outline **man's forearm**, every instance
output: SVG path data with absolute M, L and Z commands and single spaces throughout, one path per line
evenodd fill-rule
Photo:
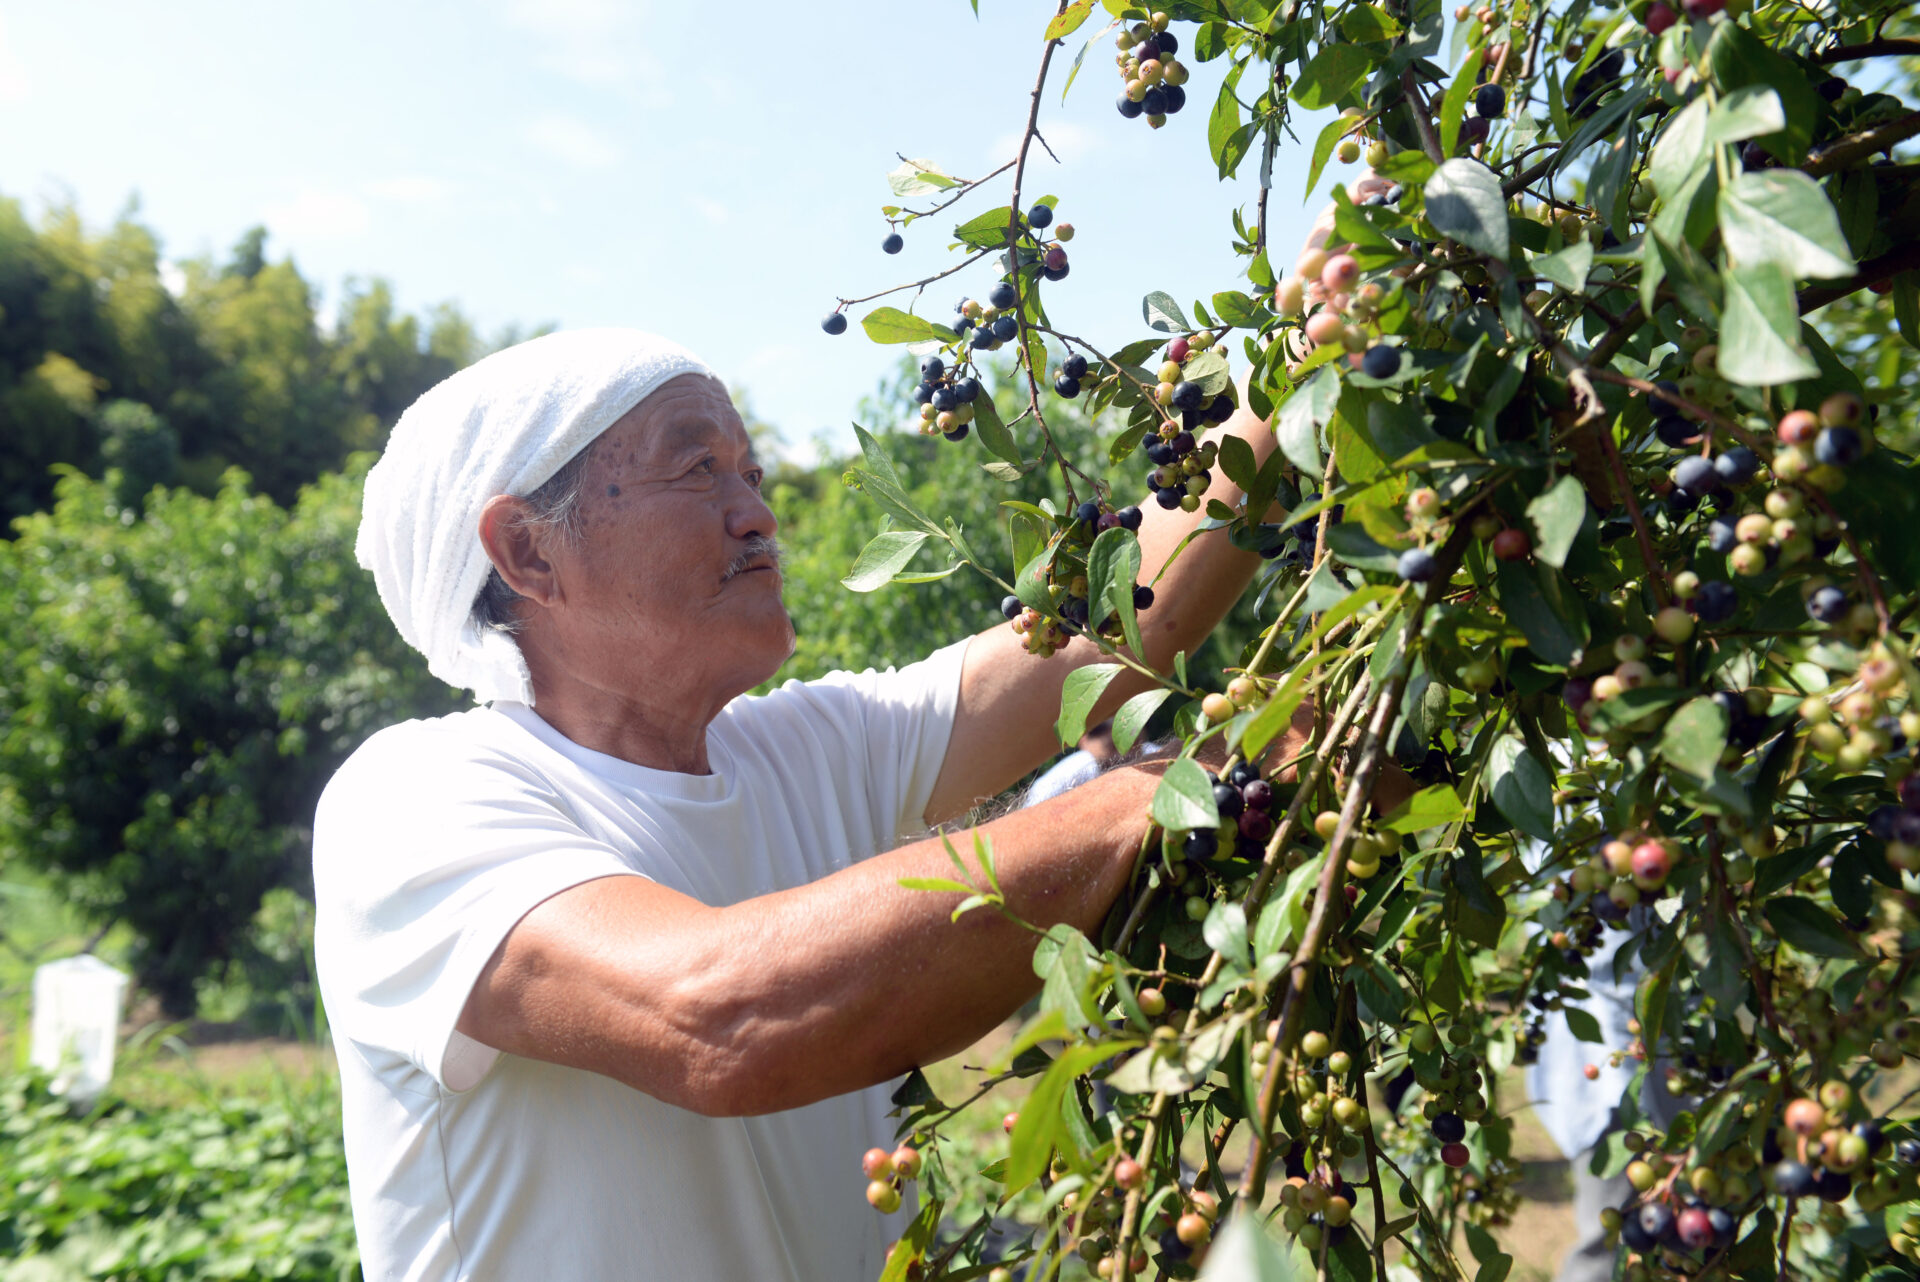
M 1030 964 L 1037 936 L 989 907 L 949 920 L 960 894 L 903 890 L 900 878 L 955 878 L 956 872 L 938 837 L 877 856 L 808 885 L 696 915 L 676 930 L 639 938 L 621 970 L 640 980 L 629 989 L 633 1037 L 662 1020 L 655 1007 L 664 1002 L 676 1012 L 666 1021 L 690 1040 L 677 1083 L 656 1078 L 657 1058 L 624 1057 L 613 1075 L 660 1097 L 713 1114 L 742 1115 L 781 1110 L 873 1084 L 964 1049 L 1017 1009 L 1039 986 Z M 1054 800 L 985 824 L 1009 912 L 1040 929 L 1063 922 L 1092 933 L 1129 880 L 1157 774 L 1149 769 L 1126 766 Z M 951 839 L 977 884 L 982 882 L 969 833 Z

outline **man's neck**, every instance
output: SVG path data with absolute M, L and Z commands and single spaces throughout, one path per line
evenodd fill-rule
M 537 646 L 523 646 L 532 676 L 538 715 L 563 736 L 582 747 L 651 769 L 695 775 L 711 774 L 707 751 L 707 728 L 729 700 L 688 682 L 669 679 L 647 681 L 643 690 L 619 688 L 600 674 L 560 671 L 558 665 L 545 662 Z

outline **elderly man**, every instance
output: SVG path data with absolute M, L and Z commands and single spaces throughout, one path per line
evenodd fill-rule
M 315 838 L 319 972 L 341 1067 L 352 1202 L 369 1279 L 851 1279 L 876 1276 L 903 1219 L 876 1215 L 861 1200 L 860 1151 L 891 1139 L 887 1081 L 967 1046 L 1033 994 L 1032 935 L 991 911 L 948 922 L 953 897 L 901 890 L 900 878 L 951 874 L 940 839 L 900 840 L 967 813 L 1049 757 L 1063 677 L 1098 653 L 1083 639 L 1043 662 L 1002 624 L 897 671 L 838 674 L 750 698 L 793 647 L 760 465 L 723 384 L 686 351 L 636 331 L 556 333 L 495 354 L 430 391 L 404 416 L 368 482 L 360 549 L 399 628 L 448 682 L 473 689 L 481 707 L 377 733 L 340 769 L 319 805 Z M 1151 767 L 1128 766 L 988 825 L 1011 909 L 1030 922 L 1094 929 L 1129 880 L 1156 777 Z M 1257 559 L 1206 533 L 1172 562 L 1142 623 L 1150 665 L 1198 645 L 1248 582 Z M 1140 531 L 1147 574 L 1160 569 L 1198 518 L 1156 509 Z M 1244 411 L 1227 425 L 1264 458 L 1272 435 Z M 1093 719 L 1142 687 L 1116 681 Z M 1217 478 L 1207 497 L 1238 502 L 1231 483 Z

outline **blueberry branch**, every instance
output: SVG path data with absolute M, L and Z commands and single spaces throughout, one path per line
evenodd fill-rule
M 956 203 L 974 190 L 1011 169 L 1015 162 L 1010 160 L 997 169 L 979 179 L 963 181 L 947 199 L 924 211 L 907 208 L 901 212 L 920 218 L 932 216 Z M 895 153 L 907 164 L 915 163 L 899 153 Z
M 1811 60 L 1822 65 L 1827 65 L 1887 56 L 1920 56 L 1920 39 L 1908 38 L 1881 38 L 1855 44 L 1831 46 L 1811 55 Z
M 918 290 L 934 282 L 956 273 L 989 254 L 992 250 L 979 250 L 958 264 L 921 280 L 898 285 L 871 295 L 857 298 L 837 298 L 840 309 L 889 296 L 909 289 Z
M 1913 111 L 1878 128 L 1848 137 L 1821 149 L 1801 167 L 1804 172 L 1816 178 L 1847 168 L 1879 151 L 1888 150 L 1897 143 L 1920 134 L 1920 111 Z
M 1047 41 L 1031 95 L 1027 117 L 1015 161 L 1005 246 L 1009 280 L 1017 294 L 1014 313 L 1018 327 L 1016 339 L 1018 350 L 1017 363 L 1024 365 L 1029 394 L 1029 407 L 1049 450 L 1059 465 L 1070 504 L 1077 507 L 1079 501 L 1070 474 L 1078 472 L 1067 460 L 1048 427 L 1041 409 L 1038 375 L 1026 341 L 1029 328 L 1016 248 L 1022 220 L 1021 195 L 1025 165 L 1032 141 L 1038 135 L 1037 118 L 1044 86 L 1054 51 L 1063 43 L 1057 39 Z M 1055 17 L 1067 10 L 1069 0 L 1058 0 Z M 1082 473 L 1082 479 L 1094 483 Z

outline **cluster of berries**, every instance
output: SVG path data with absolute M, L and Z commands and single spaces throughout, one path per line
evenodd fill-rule
M 862 1157 L 862 1171 L 869 1182 L 866 1191 L 866 1198 L 870 1205 L 883 1214 L 890 1214 L 899 1209 L 902 1201 L 902 1186 L 917 1178 L 922 1168 L 921 1154 L 911 1146 L 904 1144 L 891 1152 L 877 1147 L 867 1151 Z
M 969 345 L 973 350 L 990 352 L 1017 338 L 1020 325 L 1014 311 L 1019 301 L 1018 292 L 1010 280 L 1000 280 L 991 287 L 984 301 L 970 297 L 963 297 L 954 304 L 956 330 L 965 335 L 970 331 Z
M 1897 663 L 1880 642 L 1873 643 L 1839 696 L 1815 695 L 1803 701 L 1799 710 L 1811 749 L 1853 773 L 1864 769 L 1874 760 L 1890 753 L 1904 753 L 1911 742 L 1920 741 L 1920 714 L 1910 705 L 1896 717 L 1888 706 L 1902 694 L 1903 684 Z M 1888 845 L 1888 859 L 1901 867 L 1920 867 L 1920 831 L 1904 820 L 1893 826 L 1894 841 Z M 1920 784 L 1908 773 L 1899 782 L 1901 804 L 1920 810 Z M 1910 763 L 1891 763 L 1900 771 L 1910 770 Z
M 939 432 L 952 442 L 967 438 L 975 413 L 974 404 L 982 393 L 981 382 L 964 364 L 949 368 L 939 355 L 928 355 L 920 363 L 920 381 L 914 392 L 915 400 L 920 404 L 921 432 L 928 435 Z
M 1624 920 L 1628 912 L 1645 898 L 1659 898 L 1682 854 L 1680 845 L 1669 838 L 1633 834 L 1608 841 L 1586 861 L 1573 869 L 1569 881 L 1574 894 L 1594 896 L 1588 907 L 1599 920 L 1617 924 Z
M 1214 442 L 1199 444 L 1191 431 L 1183 429 L 1168 437 L 1153 435 L 1148 438 L 1144 450 L 1153 466 L 1146 478 L 1153 499 L 1164 508 L 1180 507 L 1188 511 L 1198 510 L 1200 499 L 1212 481 L 1210 469 L 1217 456 L 1217 447 Z
M 1391 303 L 1403 287 L 1397 278 L 1387 285 L 1370 282 L 1359 286 L 1360 268 L 1352 254 L 1315 247 L 1305 250 L 1297 261 L 1295 274 L 1280 281 L 1275 288 L 1275 310 L 1283 316 L 1306 316 L 1303 345 L 1297 351 L 1301 360 L 1319 346 L 1336 343 L 1346 350 L 1350 367 L 1374 379 L 1392 379 L 1401 369 L 1402 355 L 1398 348 L 1376 341 L 1374 327 L 1381 309 Z
M 1040 657 L 1050 657 L 1078 633 L 1089 628 L 1103 636 L 1118 638 L 1121 632 L 1117 614 L 1110 613 L 1096 623 L 1091 621 L 1090 586 L 1086 574 L 1086 557 L 1096 536 L 1109 529 L 1122 528 L 1137 532 L 1143 523 L 1143 512 L 1135 505 L 1108 512 L 1096 500 L 1083 501 L 1065 524 L 1066 537 L 1056 555 L 1047 590 L 1054 611 L 1051 616 L 1025 604 L 1015 595 L 1004 597 L 1000 608 L 1015 632 L 1025 638 L 1024 649 Z M 1155 594 L 1149 585 L 1136 584 L 1131 595 L 1136 612 L 1151 608 Z
M 1123 117 L 1134 118 L 1145 115 L 1151 128 L 1160 128 L 1168 116 L 1181 110 L 1187 101 L 1184 86 L 1189 74 L 1187 68 L 1174 57 L 1179 47 L 1177 37 L 1168 30 L 1169 14 L 1155 11 L 1149 20 L 1124 26 L 1115 38 L 1120 52 L 1115 59 L 1125 86 L 1116 106 Z

